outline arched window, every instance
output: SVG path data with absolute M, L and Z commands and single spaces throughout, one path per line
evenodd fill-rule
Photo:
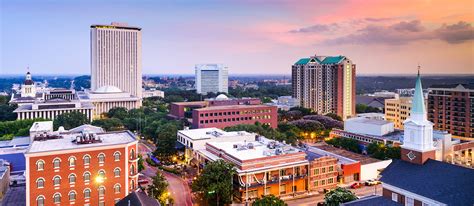
M 92 158 L 88 155 L 84 155 L 83 159 L 84 163 L 84 165 L 89 165 L 90 163 L 90 158 Z
M 36 162 L 37 170 L 40 171 L 44 170 L 44 161 L 43 160 L 39 160 Z M 44 201 L 44 196 L 43 199 Z
M 105 178 L 105 171 L 104 170 L 100 170 L 98 173 L 100 177 Z
M 105 187 L 101 186 L 100 188 L 99 186 L 99 196 L 104 196 L 105 194 Z
M 69 165 L 70 167 L 74 167 L 76 164 L 76 158 L 74 157 L 70 157 L 69 160 Z
M 44 186 L 44 179 L 43 178 L 39 178 L 39 180 L 38 178 L 36 182 L 37 184 L 37 188 L 43 188 Z
M 76 199 L 76 192 L 74 191 L 70 191 L 69 194 L 69 200 L 71 201 L 75 201 Z
M 114 192 L 116 193 L 120 193 L 121 192 L 121 188 L 120 184 L 116 184 L 114 187 Z
M 61 195 L 59 193 L 55 193 L 57 194 L 54 194 L 53 199 L 54 199 L 54 203 L 60 203 L 61 201 Z
M 54 186 L 59 186 L 61 182 L 61 177 L 59 176 L 55 176 L 53 179 Z
M 120 177 L 120 168 L 115 168 L 114 171 L 114 176 L 116 177 Z
M 135 150 L 133 149 L 131 149 L 130 154 L 130 159 L 135 159 Z
M 118 151 L 114 153 L 114 160 L 116 161 L 120 161 L 120 154 L 121 156 L 120 151 L 119 153 Z
M 90 180 L 90 176 L 91 176 L 90 172 L 85 172 L 83 176 L 84 178 L 84 182 L 89 182 Z
M 62 161 L 58 158 L 57 158 L 53 160 L 53 165 L 54 169 L 58 169 L 60 166 L 60 162 Z
M 102 153 L 98 155 L 98 157 L 99 163 L 103 164 L 105 161 L 105 154 Z
M 75 184 L 76 180 L 76 175 L 74 174 L 70 174 L 69 177 L 69 183 L 71 184 Z
M 87 187 L 84 191 L 84 198 L 89 199 L 87 198 L 91 198 L 90 197 L 91 190 L 88 188 Z
M 132 163 L 130 170 L 130 174 L 133 175 L 135 175 L 136 171 L 135 172 L 135 167 Z
M 45 199 L 44 196 L 41 195 L 37 197 L 36 202 L 37 200 L 37 205 L 40 206 L 44 206 Z
M 135 189 L 135 182 L 132 178 L 131 182 L 130 186 L 131 184 L 131 187 L 132 190 Z

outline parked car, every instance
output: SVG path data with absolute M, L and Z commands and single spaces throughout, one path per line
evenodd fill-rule
M 357 182 L 355 183 L 354 183 L 349 187 L 353 189 L 361 188 L 363 185 L 361 183 Z
M 374 180 L 369 180 L 365 181 L 365 185 L 370 186 L 381 184 L 381 182 L 377 180 L 373 179 Z

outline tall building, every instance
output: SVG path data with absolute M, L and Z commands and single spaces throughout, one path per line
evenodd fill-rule
M 113 23 L 110 25 L 91 25 L 91 90 L 94 91 L 104 86 L 114 86 L 125 92 L 127 92 L 134 96 L 141 98 L 142 96 L 142 57 L 141 28 L 128 26 L 125 24 Z
M 355 81 L 356 65 L 348 58 L 344 56 L 315 56 L 308 58 L 303 58 L 296 62 L 292 67 L 292 81 L 293 97 L 299 99 L 301 107 L 310 108 L 319 114 L 335 113 L 345 119 L 355 115 Z
M 428 119 L 434 123 L 434 128 L 440 130 L 445 130 L 456 136 L 469 137 L 474 137 L 474 84 L 441 85 L 434 85 L 430 87 L 428 97 Z
M 202 94 L 206 94 L 210 92 L 215 93 L 228 93 L 228 68 L 223 66 L 222 64 L 199 64 L 195 66 L 195 81 L 197 93 Z
M 412 97 L 398 97 L 400 98 L 389 99 L 385 99 L 385 119 L 394 123 L 395 128 L 399 129 L 403 129 L 403 122 L 409 117 L 411 108 L 412 101 Z
M 40 133 L 33 137 L 33 141 L 25 154 L 26 162 L 26 205 L 44 206 L 49 205 L 113 205 L 137 188 L 138 174 L 138 141 L 133 133 L 125 131 L 98 133 L 88 131 L 76 132 L 60 132 Z

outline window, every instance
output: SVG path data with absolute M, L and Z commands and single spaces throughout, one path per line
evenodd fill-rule
M 76 180 L 76 175 L 72 174 L 70 174 L 69 177 L 69 183 L 71 184 L 75 184 Z
M 325 180 L 322 180 L 321 183 L 321 185 L 325 185 Z
M 121 188 L 120 184 L 116 184 L 114 187 L 114 192 L 116 193 L 120 193 L 121 192 Z
M 100 170 L 98 173 L 99 176 L 103 178 L 105 178 L 105 171 L 104 170 Z
M 89 182 L 90 180 L 90 175 L 92 175 L 88 172 L 85 172 L 83 176 L 84 178 L 84 182 Z
M 45 170 L 44 169 L 44 161 L 42 160 L 38 160 L 36 164 L 38 172 L 39 171 Z M 44 198 L 43 196 L 43 200 L 44 202 Z
M 54 197 L 53 200 L 54 198 L 54 203 L 60 203 L 61 201 L 61 195 L 58 193 L 57 193 L 52 197 Z
M 334 170 L 334 166 L 330 166 L 328 171 L 331 172 L 335 171 Z
M 61 181 L 61 178 L 59 176 L 55 176 L 53 179 L 54 186 L 59 186 Z
M 409 197 L 405 197 L 405 205 L 408 206 L 414 206 L 414 199 Z
M 132 163 L 130 170 L 130 174 L 133 175 L 136 173 L 135 168 L 135 167 Z
M 285 194 L 286 192 L 286 184 L 282 184 L 281 186 L 280 184 L 280 193 Z
M 69 160 L 69 165 L 70 167 L 74 167 L 76 164 L 76 158 L 74 157 L 70 157 Z
M 398 202 L 398 194 L 396 193 L 392 193 L 392 201 Z
M 324 167 L 322 168 L 321 169 L 321 173 L 325 173 L 326 172 L 326 168 Z
M 102 153 L 98 155 L 98 157 L 99 163 L 103 164 L 105 161 L 105 154 Z
M 36 182 L 37 184 L 37 188 L 43 188 L 44 186 L 44 179 L 43 178 L 39 178 L 39 180 L 38 178 Z
M 90 156 L 89 155 L 85 155 L 83 158 L 84 162 L 84 165 L 89 165 L 90 163 Z
M 104 201 L 100 201 L 99 204 L 99 206 L 105 206 L 105 202 Z
M 44 196 L 38 196 L 37 199 L 37 205 L 40 206 L 44 206 L 44 200 L 45 200 Z
M 60 165 L 61 160 L 57 158 L 53 160 L 53 165 L 55 169 L 57 169 L 61 166 Z
M 69 191 L 69 200 L 71 201 L 75 201 L 76 199 L 76 192 L 75 191 L 71 191 L 70 193 Z
M 330 184 L 332 184 L 334 182 L 333 178 L 329 178 L 331 179 L 328 179 L 327 183 Z
M 90 198 L 90 196 L 91 190 L 87 188 L 87 189 L 84 190 L 84 198 Z
M 135 150 L 133 149 L 131 149 L 130 155 L 130 159 L 135 159 Z
M 314 175 L 318 175 L 319 173 L 319 169 L 314 169 Z
M 133 180 L 131 180 L 131 185 L 130 183 L 131 187 L 132 190 L 135 189 L 135 181 Z
M 120 161 L 120 152 L 115 152 L 114 155 L 114 160 L 116 161 Z
M 314 181 L 314 187 L 318 187 L 318 185 L 319 181 Z
M 120 177 L 120 168 L 115 168 L 114 171 L 114 176 L 116 177 Z
M 104 196 L 105 194 L 105 187 L 101 186 L 100 188 L 99 186 L 99 196 Z

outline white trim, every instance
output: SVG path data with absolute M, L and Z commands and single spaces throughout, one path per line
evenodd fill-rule
M 60 202 L 58 203 L 61 203 L 62 199 L 61 201 L 62 197 L 62 194 L 59 192 L 57 192 L 53 194 L 53 203 L 56 204 L 57 204 L 55 201 L 55 197 L 58 193 L 60 197 Z
M 115 195 L 116 194 L 123 192 L 122 191 L 122 187 L 120 183 L 116 183 L 113 187 Z M 116 188 L 117 184 L 119 186 L 119 190 L 121 191 L 117 192 L 116 193 Z
M 27 185 L 30 185 L 30 157 L 26 157 L 25 155 L 26 167 L 26 186 L 27 184 L 26 191 L 26 205 L 30 205 L 30 187 Z
M 42 159 L 38 159 L 35 164 L 36 168 L 36 171 L 44 171 L 45 161 Z M 43 169 L 38 169 L 38 163 L 41 161 L 43 164 Z
M 105 163 L 105 159 L 106 157 L 105 153 L 102 152 L 97 155 L 99 165 L 101 166 Z M 101 162 L 100 157 L 102 154 L 103 156 L 103 162 Z
M 129 165 L 128 161 L 123 161 L 124 165 L 125 173 L 124 178 L 125 176 L 125 191 L 126 193 L 124 194 L 129 194 L 129 182 L 128 165 Z M 128 145 L 125 149 L 125 159 L 128 160 L 129 149 Z
M 36 187 L 37 189 L 44 188 L 45 180 L 45 178 L 41 177 L 40 177 L 36 179 L 35 184 L 36 182 Z M 38 187 L 38 182 L 39 180 L 43 180 L 43 187 Z
M 61 162 L 62 162 L 61 158 L 57 157 L 55 157 L 52 162 L 53 164 L 53 169 L 59 169 L 61 166 Z M 54 163 L 55 163 L 56 160 L 59 160 L 59 167 L 55 167 Z
M 98 194 L 98 196 L 103 198 L 105 196 L 105 192 L 106 190 L 105 186 L 100 186 L 97 188 Z M 100 188 L 103 188 L 104 190 L 104 194 L 102 195 L 100 195 Z
M 122 176 L 121 175 L 121 171 L 120 167 L 116 167 L 116 169 L 115 167 L 113 173 L 114 171 L 114 177 L 118 177 Z M 117 176 L 115 174 L 115 172 L 118 168 L 119 172 L 119 175 Z
M 98 151 L 113 149 L 118 149 L 131 146 L 131 145 L 139 143 L 138 142 L 138 140 L 134 140 L 134 141 L 129 143 L 123 144 L 116 144 L 104 146 L 91 147 L 81 148 L 75 148 L 63 150 L 46 151 L 42 152 L 27 152 L 25 153 L 25 157 L 27 156 L 31 157 L 44 156 L 48 156 L 64 154 L 79 153 L 83 152 Z
M 92 192 L 90 188 L 85 188 L 83 191 L 84 199 L 90 199 L 91 197 L 91 192 Z M 89 192 L 89 197 L 86 197 L 85 195 L 85 191 L 88 190 Z
M 60 186 L 61 185 L 61 181 L 62 179 L 60 175 L 57 175 L 53 176 L 53 180 L 52 178 L 53 182 L 53 186 L 58 186 L 54 183 L 56 182 L 54 181 L 56 177 L 59 177 L 59 182 L 60 180 L 59 185 Z
M 70 157 L 69 155 L 68 162 L 69 167 L 73 167 L 75 167 L 77 164 L 77 158 L 75 156 L 71 155 Z M 72 157 L 74 160 L 74 165 L 72 166 L 71 165 L 70 163 L 71 159 Z
M 68 176 L 68 180 L 69 184 L 76 184 L 77 180 L 77 175 L 74 173 L 70 173 Z M 74 175 L 75 179 L 74 183 L 71 183 L 70 180 L 71 175 Z
M 393 192 L 395 192 L 406 197 L 407 196 L 414 199 L 424 203 L 430 204 L 431 205 L 446 206 L 446 204 L 442 203 L 437 201 L 411 192 L 397 187 L 391 185 L 384 182 L 382 185 L 384 189 L 387 189 Z
M 114 161 L 116 161 L 116 162 L 121 160 L 119 159 L 123 156 L 122 155 L 120 151 L 115 151 L 113 155 L 114 159 Z M 118 152 L 119 158 L 118 160 L 115 159 L 115 157 Z
M 87 183 L 91 181 L 91 172 L 87 171 L 85 171 L 82 176 L 84 182 Z M 89 180 L 85 180 L 85 178 L 84 178 L 86 173 L 89 174 Z
M 75 190 L 71 190 L 70 192 L 69 190 L 68 196 L 68 200 L 72 202 L 77 200 L 78 198 L 77 199 L 78 194 Z M 75 194 L 75 199 L 74 200 L 70 200 L 70 195 L 73 191 Z
M 100 175 L 101 171 L 104 173 L 104 177 L 106 177 L 106 173 L 104 169 L 100 169 L 97 174 Z

